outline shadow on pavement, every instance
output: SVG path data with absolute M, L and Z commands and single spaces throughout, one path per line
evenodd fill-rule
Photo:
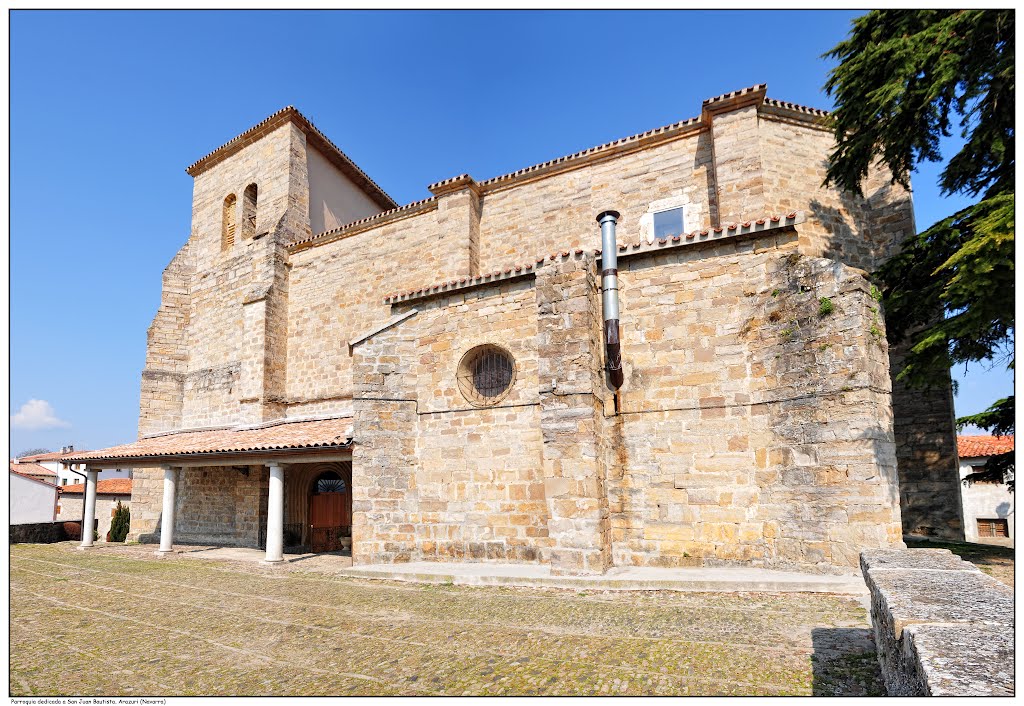
M 816 696 L 884 696 L 885 692 L 871 628 L 813 628 L 812 633 L 812 693 Z

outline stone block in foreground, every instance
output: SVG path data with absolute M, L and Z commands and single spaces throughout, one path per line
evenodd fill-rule
M 1014 622 L 1012 590 L 945 549 L 912 549 L 908 550 L 874 550 L 861 553 L 861 566 L 871 597 L 871 618 L 885 685 L 889 695 L 1010 695 L 1014 693 L 1013 670 L 1013 634 Z

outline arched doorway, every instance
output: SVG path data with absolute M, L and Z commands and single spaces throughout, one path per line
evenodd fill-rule
M 351 518 L 352 512 L 351 475 L 332 469 L 323 471 L 316 476 L 311 484 L 309 497 L 310 551 L 315 552 L 351 550 Z

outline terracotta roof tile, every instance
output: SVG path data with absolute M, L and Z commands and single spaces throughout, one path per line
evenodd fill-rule
M 59 451 L 51 452 L 22 457 L 23 458 L 17 459 L 21 462 L 35 462 L 58 461 L 63 457 L 64 453 Z
M 97 494 L 102 495 L 131 495 L 132 489 L 132 479 L 128 478 L 113 478 L 111 479 L 102 479 L 97 481 Z M 84 486 L 84 482 L 79 484 L 64 486 L 60 488 L 62 494 L 72 493 L 73 494 L 79 494 L 83 492 Z
M 19 473 L 11 468 L 11 474 L 17 475 L 26 479 L 32 482 L 38 483 L 51 488 L 60 488 L 54 483 L 42 480 L 39 478 L 32 475 L 28 475 L 23 473 Z
M 346 448 L 351 443 L 351 417 L 325 420 L 284 421 L 252 427 L 176 432 L 148 437 L 133 443 L 93 451 L 69 453 L 61 458 L 68 462 L 81 462 L 123 459 L 158 459 L 197 455 L 304 449 Z
M 33 463 L 17 462 L 11 461 L 10 466 L 10 470 L 23 475 L 56 476 L 55 472 L 40 465 Z
M 1014 450 L 1014 435 L 1003 436 L 974 435 L 970 436 L 957 436 L 958 454 L 960 458 L 973 458 L 989 456 L 1006 453 Z

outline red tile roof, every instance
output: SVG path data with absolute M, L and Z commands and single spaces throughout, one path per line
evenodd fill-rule
M 97 494 L 102 495 L 131 495 L 132 489 L 132 479 L 128 478 L 113 478 L 111 479 L 102 479 L 97 481 Z M 62 494 L 83 494 L 84 486 L 83 482 L 78 484 L 65 486 L 60 488 Z
M 194 456 L 262 451 L 276 451 L 310 449 L 346 449 L 351 441 L 351 417 L 321 420 L 283 420 L 255 427 L 175 432 L 145 438 L 133 443 L 92 451 L 66 454 L 62 459 L 74 463 L 107 460 L 146 460 L 179 458 L 183 456 Z
M 975 435 L 973 436 L 957 436 L 958 454 L 960 458 L 978 458 L 1006 453 L 1014 450 L 1014 435 L 1003 436 Z
M 53 471 L 37 464 L 11 461 L 10 464 L 10 470 L 22 475 L 55 476 L 58 475 Z
M 14 474 L 24 478 L 30 481 L 38 483 L 51 488 L 60 488 L 54 483 L 45 481 L 35 476 L 17 472 L 12 467 L 10 472 Z
M 37 462 L 59 461 L 65 454 L 59 451 L 54 452 L 50 452 L 23 457 L 17 460 L 21 462 L 32 462 L 39 463 Z M 84 449 L 79 451 L 85 451 Z

